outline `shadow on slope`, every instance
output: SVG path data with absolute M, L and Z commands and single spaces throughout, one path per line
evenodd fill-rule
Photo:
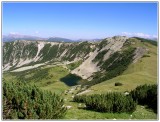
M 64 77 L 59 80 L 63 82 L 67 85 L 70 86 L 78 85 L 79 81 L 83 79 L 82 78 L 74 74 L 69 74 Z

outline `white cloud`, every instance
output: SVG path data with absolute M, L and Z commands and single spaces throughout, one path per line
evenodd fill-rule
M 39 31 L 35 31 L 35 34 L 39 34 Z
M 133 35 L 132 34 L 128 32 L 122 32 L 122 35 L 129 36 Z
M 10 32 L 9 34 L 13 35 L 20 34 L 18 32 Z
M 134 33 L 126 32 L 122 32 L 121 35 L 126 36 L 132 37 L 136 36 L 136 37 L 149 38 L 157 38 L 157 36 L 156 35 L 152 35 L 141 33 Z

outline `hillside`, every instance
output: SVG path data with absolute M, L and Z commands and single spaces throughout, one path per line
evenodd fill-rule
M 137 86 L 147 84 L 157 84 L 157 46 L 150 41 L 143 39 L 134 37 L 134 38 L 123 37 L 119 36 L 115 36 L 115 37 L 103 39 L 102 41 L 96 42 L 60 42 L 30 41 L 21 41 L 7 42 L 3 43 L 3 82 L 24 82 L 30 85 L 35 85 L 44 91 L 46 90 L 59 95 L 64 98 L 64 105 L 68 107 L 67 113 L 64 119 L 114 119 L 112 118 L 121 119 L 157 119 L 157 114 L 149 110 L 142 105 L 138 105 L 136 109 L 132 114 L 128 113 L 102 113 L 94 111 L 83 109 L 84 103 L 79 103 L 73 102 L 74 95 L 81 95 L 102 94 L 110 92 L 129 92 L 137 87 Z M 123 84 L 119 86 L 115 86 L 115 83 L 120 83 Z M 141 112 L 145 114 L 141 116 Z M 82 108 L 79 108 L 80 105 Z
M 135 48 L 137 46 L 141 46 L 147 48 L 148 50 L 147 54 L 143 55 L 137 62 L 130 64 L 128 68 L 122 73 L 123 74 L 112 79 L 107 80 L 90 88 L 90 89 L 92 92 L 90 93 L 100 93 L 114 91 L 122 91 L 120 92 L 130 91 L 130 90 L 135 88 L 137 85 L 141 85 L 146 83 L 149 84 L 154 84 L 158 82 L 157 75 L 157 48 L 156 46 L 146 42 L 142 43 L 136 40 L 136 43 L 134 44 Z M 119 82 L 123 84 L 122 86 L 115 86 L 116 81 L 117 82 Z
M 157 59 L 156 61 L 157 53 L 156 42 L 153 42 L 150 40 L 134 37 L 135 38 L 131 38 L 120 36 L 115 36 L 115 37 L 103 39 L 102 41 L 96 42 L 56 42 L 34 41 L 25 41 L 3 42 L 3 71 L 9 71 L 16 72 L 28 70 L 47 65 L 47 66 L 58 65 L 68 68 L 70 73 L 75 74 L 79 76 L 83 79 L 90 81 L 84 84 L 93 86 L 92 85 L 100 83 L 106 80 L 109 80 L 120 75 L 126 79 L 125 76 L 129 77 L 133 77 L 139 75 L 142 80 L 144 75 L 147 80 L 157 78 L 157 70 L 155 70 L 157 66 Z M 154 62 L 152 66 L 148 65 L 150 62 Z M 122 82 L 126 81 L 122 79 Z

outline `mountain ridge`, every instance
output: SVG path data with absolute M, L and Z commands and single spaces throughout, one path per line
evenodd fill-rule
M 73 74 L 75 74 L 85 79 L 92 80 L 97 78 L 98 74 L 101 74 L 101 80 L 105 80 L 105 76 L 108 71 L 109 74 L 108 68 L 107 71 L 104 67 L 115 67 L 116 65 L 114 62 L 120 63 L 122 59 L 120 57 L 124 57 L 125 51 L 129 51 L 131 47 L 133 49 L 132 53 L 128 53 L 129 55 L 133 54 L 133 56 L 131 56 L 132 61 L 127 63 L 129 64 L 123 64 L 121 65 L 126 65 L 122 71 L 115 69 L 116 73 L 117 71 L 121 74 L 130 63 L 134 63 L 144 56 L 148 52 L 146 47 L 143 47 L 144 40 L 141 40 L 141 38 L 131 38 L 124 36 L 116 36 L 112 37 L 106 38 L 101 41 L 95 42 L 87 42 L 89 41 L 81 42 L 57 42 L 35 41 L 23 41 L 5 42 L 3 45 L 3 69 L 4 71 L 13 70 L 13 71 L 18 68 L 25 66 L 33 66 L 33 68 L 39 66 L 44 65 L 51 64 L 55 62 L 60 62 L 60 63 L 65 65 L 73 63 L 81 60 L 81 64 L 70 72 Z M 121 56 L 117 59 L 115 56 Z M 109 64 L 106 63 L 110 60 Z M 137 46 L 136 43 L 140 43 Z M 146 42 L 149 43 L 151 42 Z

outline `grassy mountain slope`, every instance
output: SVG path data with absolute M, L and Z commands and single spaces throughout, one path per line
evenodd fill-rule
M 69 88 L 66 84 L 62 82 L 61 83 L 60 78 L 64 77 L 69 73 L 67 69 L 64 68 L 59 66 L 54 66 L 56 67 L 52 67 L 46 68 L 48 67 L 43 67 L 35 69 L 25 71 L 21 72 L 12 72 L 4 73 L 3 78 L 8 82 L 12 80 L 12 81 L 14 80 L 16 82 L 24 82 L 24 81 L 29 83 L 30 84 L 34 84 L 39 87 L 43 89 L 48 90 L 52 92 L 61 93 L 65 90 Z
M 122 92 L 126 91 L 130 91 L 130 90 L 135 88 L 137 85 L 146 84 L 144 83 L 151 84 L 157 83 L 157 46 L 155 46 L 146 42 L 143 43 L 143 44 L 139 42 L 135 42 L 137 43 L 133 46 L 143 46 L 148 48 L 149 50 L 148 54 L 146 54 L 139 60 L 135 63 L 133 63 L 130 65 L 129 65 L 128 69 L 123 72 L 123 74 L 112 79 L 108 80 L 105 81 L 99 84 L 95 85 L 90 88 L 92 91 L 89 93 L 101 93 L 109 91 L 122 91 Z M 117 82 L 119 82 L 123 84 L 122 86 L 115 86 L 116 81 Z

